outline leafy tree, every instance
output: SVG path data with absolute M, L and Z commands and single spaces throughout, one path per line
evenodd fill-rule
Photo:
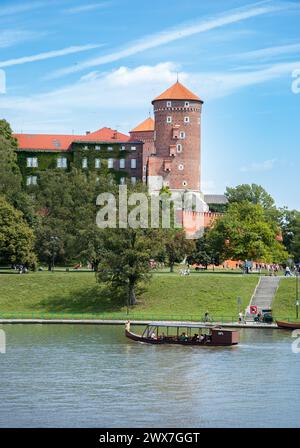
M 117 290 L 121 288 L 126 292 L 127 298 L 127 304 L 131 306 L 137 304 L 136 294 L 140 285 L 149 280 L 151 276 L 151 269 L 149 261 L 151 259 L 156 237 L 159 231 L 153 231 L 146 229 L 135 229 L 131 228 L 123 229 L 116 229 L 108 228 L 102 230 L 102 251 L 100 263 L 98 263 L 97 274 L 98 281 L 104 283 L 113 290 Z
M 195 249 L 188 258 L 187 261 L 191 264 L 197 264 L 205 266 L 207 270 L 208 265 L 213 264 L 219 264 L 219 253 L 215 252 L 213 247 L 209 240 L 208 235 L 208 231 L 205 231 L 204 235 L 196 241 Z
M 174 272 L 174 267 L 175 263 L 183 261 L 185 257 L 189 255 L 193 252 L 195 245 L 194 240 L 187 239 L 184 230 L 179 230 L 172 229 L 164 231 L 164 243 L 166 258 L 168 263 L 170 267 L 170 272 Z
M 237 186 L 233 188 L 227 187 L 225 194 L 227 196 L 229 203 L 235 203 L 235 202 L 239 203 L 245 201 L 247 201 L 255 205 L 257 204 L 261 205 L 265 209 L 271 209 L 276 205 L 273 199 L 262 186 L 253 183 L 251 184 L 242 184 Z
M 24 219 L 22 213 L 17 210 L 2 197 L 0 197 L 0 257 L 2 261 L 12 264 L 24 264 L 30 267 L 34 267 L 36 263 L 36 257 L 34 251 L 34 234 Z
M 277 239 L 280 232 L 279 227 L 275 221 L 271 222 L 266 216 L 263 207 L 259 204 L 254 204 L 244 201 L 239 203 L 235 202 L 230 205 L 227 212 L 217 221 L 209 232 L 208 237 L 210 243 L 214 251 L 219 253 L 222 260 L 228 259 L 239 260 L 251 259 L 266 262 L 282 262 L 287 259 L 288 255 L 282 243 Z
M 11 141 L 7 139 L 0 133 L 0 194 L 5 195 L 10 198 L 17 192 L 21 190 L 21 174 L 18 166 L 16 157 L 15 148 L 11 142 Z
M 16 150 L 18 146 L 17 143 L 17 139 L 14 137 L 13 136 L 12 130 L 10 125 L 6 120 L 2 119 L 0 121 L 0 136 L 1 136 L 7 141 L 8 141 L 13 148 L 15 150 Z
M 293 238 L 291 244 L 291 252 L 293 255 L 295 262 L 300 263 L 300 213 L 298 212 L 296 217 L 293 223 L 292 232 L 293 230 Z

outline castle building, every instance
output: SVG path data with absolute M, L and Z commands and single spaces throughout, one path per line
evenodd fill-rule
M 134 183 L 140 181 L 147 184 L 150 193 L 156 194 L 164 187 L 168 187 L 171 192 L 193 192 L 199 196 L 201 204 L 201 210 L 204 214 L 207 226 L 218 214 L 209 212 L 208 205 L 225 204 L 227 199 L 222 195 L 210 195 L 206 197 L 214 201 L 207 205 L 204 196 L 201 192 L 201 116 L 203 101 L 178 81 L 153 100 L 154 118 L 149 117 L 133 129 L 127 135 L 108 128 L 102 128 L 94 132 L 88 132 L 84 135 L 14 134 L 18 142 L 17 158 L 25 183 L 29 187 L 38 185 L 39 172 L 48 169 L 58 169 L 69 170 L 72 166 L 87 171 L 92 171 L 99 173 L 103 170 L 109 170 L 114 174 L 118 182 L 122 184 L 128 182 Z

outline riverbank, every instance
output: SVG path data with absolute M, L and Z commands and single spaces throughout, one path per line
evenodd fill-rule
M 95 274 L 91 272 L 39 272 L 20 275 L 6 270 L 6 274 L 0 274 L 0 320 L 39 321 L 56 320 L 60 322 L 66 320 L 99 321 L 106 320 L 123 322 L 128 319 L 139 321 L 163 320 L 178 321 L 201 321 L 207 310 L 213 321 L 228 324 L 236 323 L 239 309 L 245 310 L 257 284 L 259 277 L 255 275 L 245 275 L 214 273 L 193 273 L 189 276 L 183 277 L 177 273 L 161 272 L 155 273 L 146 290 L 139 295 L 139 304 L 129 309 L 124 304 L 124 298 L 112 294 L 96 282 Z M 295 315 L 295 278 L 282 278 L 273 304 L 274 316 L 280 319 L 293 319 Z
M 81 319 L 86 320 L 97 319 L 124 320 L 128 317 L 132 320 L 159 320 L 198 321 L 202 319 L 207 310 L 213 319 L 230 322 L 236 321 L 239 308 L 244 309 L 248 304 L 258 280 L 257 276 L 230 275 L 198 273 L 194 273 L 189 276 L 183 277 L 176 273 L 155 273 L 146 290 L 139 295 L 139 304 L 129 310 L 127 315 L 127 308 L 124 304 L 124 298 L 113 295 L 96 282 L 95 273 L 47 272 L 39 272 L 23 275 L 8 273 L 0 275 L 0 319 Z

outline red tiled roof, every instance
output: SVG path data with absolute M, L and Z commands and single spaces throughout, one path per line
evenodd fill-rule
M 194 100 L 201 101 L 199 97 L 193 93 L 179 82 L 177 80 L 177 82 L 152 101 L 163 100 Z
M 149 117 L 129 132 L 143 132 L 154 131 L 154 127 L 155 125 L 154 120 L 150 117 Z
M 77 141 L 84 142 L 126 142 L 129 140 L 129 136 L 108 128 L 103 128 L 85 135 L 81 135 L 39 134 L 14 134 L 14 136 L 18 141 L 18 145 L 19 149 L 46 150 L 61 151 L 66 151 L 70 149 L 72 143 Z

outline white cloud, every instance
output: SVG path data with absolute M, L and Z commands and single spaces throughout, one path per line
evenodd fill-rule
M 269 159 L 271 160 L 267 160 L 260 162 L 254 162 L 247 166 L 242 167 L 241 170 L 243 172 L 263 172 L 270 171 L 273 169 L 276 162 L 276 159 Z
M 21 3 L 10 6 L 1 6 L 0 13 L 0 17 L 5 16 L 14 15 L 20 13 L 31 11 L 48 5 L 47 4 L 46 2 L 23 2 Z
M 110 5 L 112 3 L 110 2 L 99 2 L 101 3 L 96 3 L 86 4 L 75 6 L 64 10 L 63 12 L 70 14 L 75 14 L 87 12 L 92 11 L 99 9 L 104 8 Z
M 40 34 L 33 31 L 13 30 L 3 30 L 5 31 L 0 31 L 0 48 L 6 48 L 17 44 L 26 40 L 32 39 L 37 37 Z
M 85 51 L 92 49 L 98 48 L 103 45 L 97 44 L 90 44 L 86 45 L 78 46 L 73 46 L 69 47 L 59 50 L 55 50 L 34 55 L 22 57 L 0 62 L 0 66 L 1 68 L 24 64 L 27 63 L 44 60 L 57 57 L 65 56 L 67 55 Z M 1 46 L 1 40 L 0 43 Z
M 137 67 L 132 69 L 124 66 L 106 73 L 99 73 L 94 71 L 84 76 L 78 81 L 65 87 L 45 93 L 25 96 L 16 96 L 0 95 L 0 107 L 2 114 L 10 121 L 15 129 L 21 129 L 28 132 L 71 132 L 73 128 L 77 132 L 96 129 L 104 125 L 118 128 L 126 132 L 148 115 L 152 99 L 176 81 L 178 66 L 170 61 L 152 66 L 146 65 Z M 247 86 L 263 83 L 288 75 L 287 84 L 287 89 L 290 89 L 291 71 L 297 63 L 274 64 L 266 69 L 253 71 L 217 73 L 179 73 L 180 80 L 192 90 L 198 93 L 206 101 L 232 94 Z
M 279 5 L 271 4 L 267 5 L 265 1 L 257 4 L 253 4 L 246 7 L 228 11 L 215 17 L 192 24 L 177 25 L 176 28 L 168 29 L 159 33 L 145 37 L 136 42 L 130 43 L 127 47 L 102 56 L 85 61 L 77 65 L 58 70 L 50 76 L 57 77 L 80 71 L 120 60 L 125 58 L 168 43 L 194 35 L 212 30 L 231 24 L 262 15 L 271 13 L 288 7 L 285 5 Z
M 272 58 L 278 56 L 287 56 L 296 53 L 300 53 L 300 43 L 295 43 L 291 44 L 270 47 L 242 53 L 235 55 L 230 56 L 242 60 L 254 60 L 258 59 L 259 60 Z
M 265 68 L 252 70 L 248 69 L 243 71 L 235 72 L 196 73 L 189 76 L 190 85 L 199 91 L 206 98 L 212 99 L 226 96 L 231 94 L 242 88 L 253 85 L 261 84 L 286 76 L 288 77 L 287 87 L 287 91 L 291 89 L 292 78 L 291 78 L 293 70 L 300 66 L 300 59 L 299 61 L 284 63 L 279 63 L 271 65 Z

